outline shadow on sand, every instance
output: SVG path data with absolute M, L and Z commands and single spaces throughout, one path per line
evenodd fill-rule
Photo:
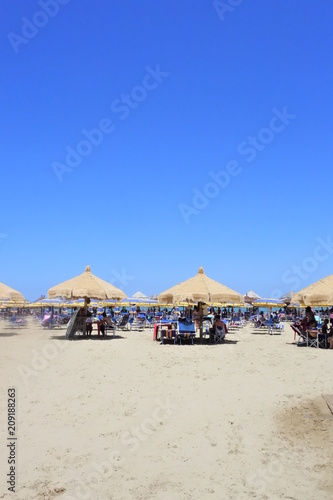
M 228 339 L 223 342 L 219 342 L 215 343 L 209 341 L 209 339 L 204 339 L 200 340 L 200 338 L 196 338 L 194 339 L 194 343 L 193 345 L 200 346 L 209 346 L 214 347 L 219 345 L 223 346 L 224 345 L 233 345 L 237 344 L 240 340 L 230 340 Z M 175 344 L 173 339 L 164 339 L 164 343 L 162 344 L 162 343 L 159 338 L 157 341 L 160 345 L 180 345 L 183 346 L 183 345 L 192 346 L 192 341 L 193 340 L 187 339 L 181 339 L 181 344 L 178 342 Z
M 119 335 L 109 336 L 110 335 L 104 336 L 100 336 L 96 335 L 88 336 L 79 335 L 74 337 L 74 338 L 69 339 L 64 335 L 54 336 L 49 337 L 53 340 L 57 340 L 74 341 L 85 341 L 89 340 L 96 341 L 108 341 L 120 339 L 125 339 L 125 337 Z
M 2 332 L 0 333 L 0 337 L 10 337 L 20 335 L 20 333 L 18 333 L 15 331 L 9 331 L 7 332 Z

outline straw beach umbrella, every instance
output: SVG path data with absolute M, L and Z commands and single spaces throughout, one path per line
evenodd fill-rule
M 214 280 L 205 275 L 203 268 L 200 267 L 197 274 L 193 277 L 176 285 L 158 295 L 159 304 L 160 303 L 198 302 L 200 306 L 199 312 L 200 316 L 200 334 L 201 340 L 203 333 L 203 312 L 201 303 L 212 303 L 216 302 L 227 303 L 235 303 L 242 304 L 244 303 L 243 296 L 237 292 Z
M 286 304 L 290 304 L 295 294 L 296 293 L 292 290 L 282 296 L 281 298 L 280 296 L 281 301 L 285 302 Z
M 126 297 L 125 293 L 111 284 L 99 278 L 91 273 L 90 266 L 86 266 L 85 271 L 81 274 L 60 284 L 53 287 L 48 290 L 48 297 L 50 298 L 63 297 L 68 299 L 91 298 L 102 300 L 113 299 L 120 300 Z
M 23 305 L 27 302 L 25 298 L 21 293 L 14 289 L 2 283 L 0 283 L 0 303 L 9 304 L 11 304 L 7 306 L 9 307 L 12 305 Z
M 197 274 L 193 277 L 176 285 L 173 287 L 159 294 L 158 299 L 160 303 L 198 302 L 211 303 L 217 302 L 222 303 L 231 303 L 244 304 L 243 295 L 208 277 L 204 272 L 203 268 L 200 267 Z
M 292 303 L 300 303 L 301 305 L 312 306 L 329 306 L 333 305 L 333 274 L 332 274 L 322 279 L 321 279 L 296 293 L 292 297 Z

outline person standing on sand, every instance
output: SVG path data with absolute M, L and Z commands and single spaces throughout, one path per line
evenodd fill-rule
M 196 328 L 199 328 L 200 317 L 198 309 L 198 306 L 194 306 L 193 311 L 192 318 L 195 323 Z

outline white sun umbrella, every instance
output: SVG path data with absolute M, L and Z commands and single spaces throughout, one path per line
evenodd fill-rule
M 261 298 L 259 295 L 252 290 L 251 290 L 247 292 L 246 293 L 244 296 L 244 301 L 251 304 L 254 300 L 257 300 Z
M 147 296 L 141 292 L 139 291 L 130 296 L 122 300 L 122 304 L 137 305 L 147 306 L 152 305 L 156 305 L 158 304 L 158 300 L 152 299 Z

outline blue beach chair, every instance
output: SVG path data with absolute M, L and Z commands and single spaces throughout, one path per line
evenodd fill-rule
M 196 337 L 196 330 L 195 323 L 191 321 L 192 322 L 188 322 L 187 320 L 179 320 L 178 325 L 178 337 L 181 345 L 181 340 L 184 339 L 188 339 L 192 340 L 192 344 L 193 346 L 195 335 Z

